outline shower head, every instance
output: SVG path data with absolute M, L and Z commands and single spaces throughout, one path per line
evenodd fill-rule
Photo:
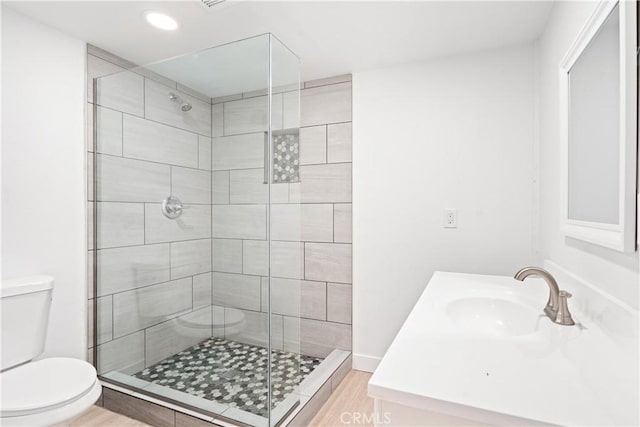
M 172 92 L 169 93 L 169 98 L 170 100 L 179 104 L 182 111 L 186 112 L 191 110 L 192 109 L 192 105 L 190 103 L 184 102 L 184 100 L 179 96 Z

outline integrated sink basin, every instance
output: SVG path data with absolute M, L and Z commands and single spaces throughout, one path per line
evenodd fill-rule
M 436 272 L 378 365 L 369 383 L 368 393 L 374 400 L 376 426 L 400 425 L 511 426 L 561 425 L 602 426 L 620 426 L 639 425 L 638 354 L 638 313 L 600 293 L 587 283 L 549 263 L 560 287 L 576 296 L 568 302 L 576 325 L 559 325 L 544 313 L 550 290 L 544 279 L 530 278 L 522 282 L 512 277 Z
M 475 297 L 455 299 L 446 305 L 446 312 L 449 318 L 457 325 L 468 332 L 498 337 L 503 337 L 527 335 L 536 332 L 539 320 L 543 317 L 540 309 L 536 310 L 519 302 L 500 298 Z

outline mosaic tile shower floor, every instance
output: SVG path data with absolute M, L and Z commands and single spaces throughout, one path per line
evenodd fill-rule
M 267 384 L 268 380 L 267 363 L 268 350 L 261 347 L 213 337 L 144 369 L 133 375 L 137 378 L 240 409 L 263 417 L 267 417 Z M 283 401 L 296 387 L 299 383 L 321 363 L 322 359 L 281 351 L 272 351 L 272 367 L 273 407 Z

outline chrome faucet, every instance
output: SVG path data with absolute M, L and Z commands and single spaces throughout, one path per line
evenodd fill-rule
M 547 284 L 550 290 L 548 301 L 544 309 L 544 313 L 555 323 L 563 325 L 575 325 L 568 308 L 567 299 L 572 296 L 570 293 L 560 290 L 556 281 L 550 273 L 540 268 L 534 267 L 526 267 L 517 272 L 514 277 L 516 280 L 523 281 L 530 276 L 535 276 L 543 278 Z

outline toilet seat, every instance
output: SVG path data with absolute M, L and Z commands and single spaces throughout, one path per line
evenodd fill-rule
M 90 364 L 79 359 L 63 358 L 46 358 L 19 366 L 8 370 L 0 374 L 0 382 L 2 386 L 2 391 L 0 403 L 0 418 L 5 418 L 26 416 L 52 410 L 70 404 L 86 395 L 96 387 L 97 375 L 95 368 Z

